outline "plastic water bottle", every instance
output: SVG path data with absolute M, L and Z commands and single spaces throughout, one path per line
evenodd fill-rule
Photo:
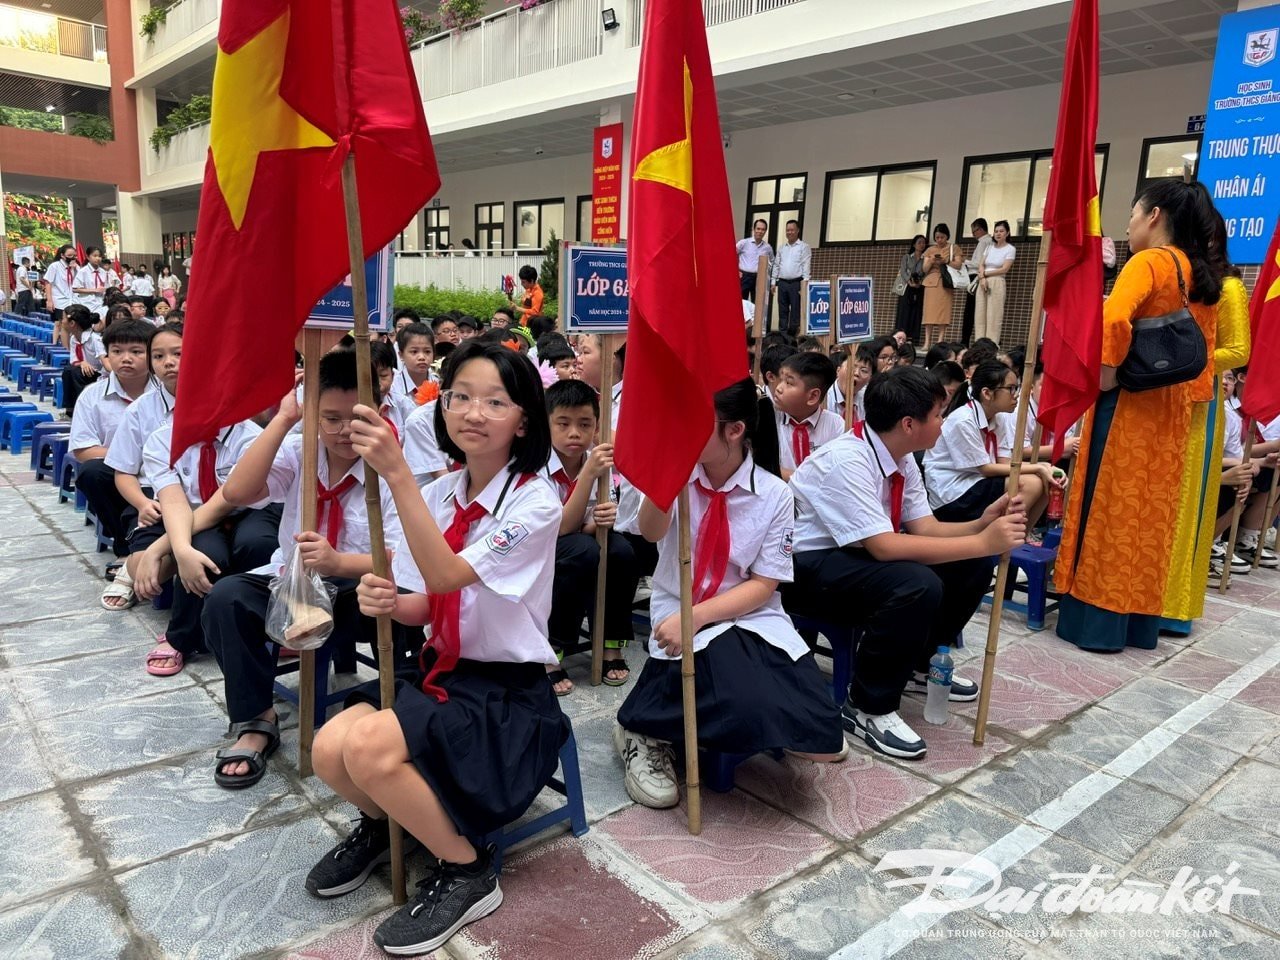
M 930 659 L 927 683 L 927 699 L 924 711 L 924 719 L 931 724 L 942 725 L 948 721 L 949 702 L 954 664 L 949 652 L 949 646 L 938 646 L 936 654 Z

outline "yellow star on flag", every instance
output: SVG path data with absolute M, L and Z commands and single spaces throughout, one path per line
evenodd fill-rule
M 1280 295 L 1280 276 L 1277 276 L 1268 289 L 1264 299 L 1264 303 L 1272 300 Z M 1280 249 L 1277 249 L 1275 260 L 1277 267 L 1280 267 Z
M 632 179 L 664 183 L 693 196 L 692 163 L 692 136 L 691 127 L 693 100 L 693 88 L 688 63 L 684 60 L 683 65 L 685 135 L 683 139 L 658 148 L 643 158 L 637 166 Z
M 244 219 L 260 153 L 270 151 L 332 146 L 333 140 L 297 113 L 279 94 L 289 28 L 289 15 L 288 10 L 232 54 L 218 48 L 213 85 L 213 105 L 210 129 L 210 142 L 218 184 L 235 228 L 239 230 Z

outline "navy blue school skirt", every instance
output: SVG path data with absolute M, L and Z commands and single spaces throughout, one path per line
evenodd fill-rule
M 834 703 L 829 686 L 810 652 L 794 662 L 789 655 L 743 627 L 731 627 L 694 655 L 698 741 L 703 748 L 726 753 L 754 753 L 777 748 L 814 753 L 835 753 L 841 751 L 843 739 L 839 707 Z M 625 730 L 679 744 L 684 737 L 681 662 L 650 657 L 617 715 Z
M 987 508 L 1005 494 L 1007 480 L 1003 477 L 984 477 L 977 481 L 958 499 L 934 510 L 934 515 L 938 520 L 946 522 L 966 522 L 979 519 Z
M 461 834 L 476 839 L 521 817 L 556 771 L 559 751 L 571 732 L 542 664 L 473 661 L 462 659 L 453 671 L 438 680 L 449 696 L 443 704 L 421 691 L 422 675 L 400 674 L 393 709 L 400 723 L 412 762 L 432 789 Z M 346 700 L 347 706 L 364 701 L 378 707 L 380 700 L 377 680 L 357 687 Z

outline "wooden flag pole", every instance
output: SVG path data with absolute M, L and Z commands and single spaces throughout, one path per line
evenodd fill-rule
M 681 662 L 685 747 L 686 782 L 688 793 L 688 829 L 690 834 L 699 836 L 702 828 L 697 729 L 695 673 L 693 642 L 692 591 L 692 572 L 689 492 L 687 483 L 680 490 L 677 509 L 680 585 L 681 640 L 682 644 Z
M 342 181 L 351 277 L 358 397 L 362 405 L 377 409 L 373 393 L 365 265 L 354 153 L 348 153 L 343 163 Z M 366 461 L 364 489 L 370 535 L 370 547 L 374 576 L 385 579 L 389 578 L 381 504 L 379 476 L 374 468 Z M 390 616 L 380 615 L 376 618 L 379 679 L 381 709 L 390 710 L 394 702 L 395 668 Z M 398 905 L 407 901 L 403 851 L 403 836 L 399 825 L 389 818 L 393 901 Z M 312 392 L 307 392 L 307 402 L 311 402 Z M 314 505 L 314 491 L 308 501 Z
M 303 330 L 303 345 L 304 379 L 301 512 L 301 531 L 315 531 L 317 524 L 317 495 L 319 444 L 319 365 L 322 352 L 322 330 L 309 328 Z M 315 670 L 315 654 L 311 649 L 299 653 L 299 772 L 302 777 L 310 777 L 313 773 L 311 754 L 314 736 Z
M 591 682 L 593 686 L 601 685 L 603 678 L 604 628 L 606 609 L 606 595 L 609 535 L 611 528 L 597 526 L 596 537 L 599 549 L 594 618 L 592 626 L 592 652 Z M 614 335 L 604 333 L 598 337 L 601 356 L 601 379 L 599 435 L 601 443 L 612 443 L 612 393 L 614 384 L 613 367 Z M 607 471 L 597 479 L 597 503 L 607 503 L 611 498 L 611 477 Z
M 1280 502 L 1280 475 L 1280 465 L 1274 468 L 1272 485 L 1267 497 L 1266 510 L 1259 534 L 1259 538 L 1252 563 L 1252 570 L 1255 571 L 1259 568 L 1259 564 L 1266 537 L 1266 533 L 1271 527 L 1274 522 L 1278 502 Z
M 758 260 L 758 265 L 755 295 L 755 306 L 752 325 L 754 345 L 752 375 L 755 382 L 759 384 L 761 380 L 762 339 L 765 328 L 769 306 L 769 256 L 761 254 Z
M 1225 594 L 1229 588 L 1231 573 L 1231 563 L 1237 543 L 1240 522 L 1245 506 L 1243 502 L 1237 499 L 1233 507 L 1233 514 L 1226 556 L 1224 560 L 1222 574 L 1220 578 L 1219 592 Z M 1245 437 L 1243 446 L 1242 463 L 1248 464 L 1251 460 L 1254 440 L 1254 426 L 1251 419 L 1245 418 L 1242 423 L 1242 427 Z M 1261 553 L 1259 548 L 1257 555 Z
M 1044 288 L 1051 241 L 1051 231 L 1045 228 L 1038 255 L 1031 316 L 1029 324 L 1022 378 L 1023 388 L 1019 394 L 1010 464 L 1010 473 L 1005 490 L 1011 498 L 1017 495 L 1025 448 L 1025 432 L 1042 322 Z M 975 746 L 982 746 L 984 741 L 1004 603 L 1004 595 L 1009 572 L 1010 552 L 1006 551 L 1001 555 L 994 588 L 983 668 L 983 673 L 973 741 Z

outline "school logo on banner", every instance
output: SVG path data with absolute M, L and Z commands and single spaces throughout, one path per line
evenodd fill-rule
M 1253 67 L 1259 67 L 1273 60 L 1275 56 L 1277 41 L 1280 36 L 1280 27 L 1271 29 L 1251 32 L 1247 34 L 1243 59 L 1245 65 Z
M 614 137 L 604 137 L 601 142 L 601 158 L 607 160 L 612 158 L 614 151 Z
M 529 536 L 527 528 L 519 522 L 511 522 L 489 536 L 487 543 L 490 550 L 500 555 L 507 555 L 521 542 Z

